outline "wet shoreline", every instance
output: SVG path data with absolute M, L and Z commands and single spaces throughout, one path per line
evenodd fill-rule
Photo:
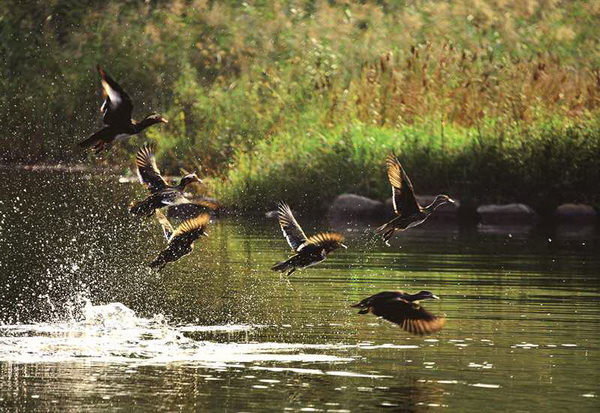
M 552 213 L 537 211 L 530 206 L 517 201 L 498 204 L 480 204 L 468 199 L 459 199 L 456 206 L 444 206 L 430 216 L 429 221 L 447 224 L 456 224 L 462 227 L 470 227 L 481 225 L 500 227 L 533 227 L 551 225 L 563 225 L 577 227 L 589 227 L 598 229 L 600 224 L 598 207 L 579 203 L 567 203 L 559 205 Z M 359 194 L 343 193 L 324 206 L 326 214 L 330 220 L 353 223 L 360 225 L 370 225 L 383 220 L 388 220 L 394 217 L 391 198 L 384 200 L 372 199 Z M 44 164 L 0 163 L 0 170 L 78 174 L 88 174 L 84 179 L 91 179 L 96 174 L 113 179 L 122 184 L 137 184 L 138 180 L 137 175 L 123 175 L 123 168 L 106 166 L 93 166 L 82 164 Z M 273 206 L 255 210 L 240 209 L 222 204 L 217 213 L 223 216 L 247 216 L 268 215 L 272 212 Z M 342 206 L 336 206 L 337 201 L 345 197 L 353 197 L 352 201 L 342 201 Z M 316 211 L 304 211 L 305 215 L 317 217 L 320 213 Z M 418 197 L 426 202 L 433 198 L 432 194 Z M 165 176 L 166 179 L 176 181 L 178 177 Z

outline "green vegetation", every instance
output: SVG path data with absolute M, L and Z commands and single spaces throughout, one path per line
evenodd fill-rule
M 600 122 L 596 119 L 571 123 L 565 120 L 544 122 L 527 128 L 516 127 L 498 132 L 494 123 L 479 128 L 447 127 L 432 123 L 405 127 L 401 131 L 357 123 L 341 128 L 312 133 L 301 140 L 291 134 L 280 135 L 275 139 L 257 144 L 253 151 L 236 153 L 236 163 L 229 172 L 227 181 L 217 180 L 215 186 L 217 194 L 225 203 L 248 209 L 275 204 L 280 197 L 310 209 L 318 210 L 324 208 L 338 193 L 351 192 L 382 199 L 391 195 L 382 161 L 389 152 L 396 151 L 412 178 L 413 183 L 420 193 L 448 193 L 472 204 L 480 202 L 527 202 L 543 213 L 550 213 L 559 203 L 576 201 L 597 204 L 600 187 L 600 170 L 589 166 L 597 165 L 600 152 Z
M 127 89 L 136 103 L 134 114 L 138 119 L 154 109 L 168 116 L 170 124 L 149 129 L 145 136 L 158 142 L 160 162 L 169 172 L 202 167 L 202 174 L 210 176 L 211 191 L 228 204 L 246 209 L 263 208 L 281 198 L 317 210 L 334 196 L 344 190 L 381 198 L 390 193 L 384 178 L 383 159 L 391 149 L 399 154 L 420 192 L 444 191 L 470 201 L 526 201 L 545 211 L 561 201 L 581 201 L 600 205 L 600 58 L 599 47 L 600 7 L 595 2 L 546 0 L 364 1 L 245 1 L 171 0 L 140 2 L 53 0 L 46 2 L 8 0 L 0 15 L 0 87 L 4 98 L 0 103 L 0 162 L 79 162 L 86 158 L 72 145 L 98 127 L 99 94 L 95 63 L 100 62 Z M 86 162 L 131 165 L 131 159 L 142 138 L 137 138 L 100 161 L 90 158 Z

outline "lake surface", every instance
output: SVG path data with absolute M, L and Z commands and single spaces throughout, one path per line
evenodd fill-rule
M 217 219 L 209 229 L 210 237 L 199 241 L 193 253 L 156 274 L 145 266 L 165 244 L 155 220 L 137 220 L 127 215 L 127 203 L 144 195 L 139 185 L 121 184 L 106 176 L 0 170 L 0 411 L 328 411 L 332 412 L 393 411 L 598 411 L 600 403 L 600 239 L 595 228 L 580 227 L 528 228 L 462 228 L 433 221 L 395 238 L 390 248 L 371 236 L 368 228 L 337 223 L 333 227 L 345 233 L 349 250 L 334 252 L 326 262 L 285 278 L 269 270 L 270 266 L 286 257 L 288 249 L 275 220 L 260 217 Z M 359 315 L 349 305 L 369 295 L 394 288 L 409 291 L 430 290 L 442 298 L 422 302 L 429 311 L 449 317 L 445 330 L 428 337 L 411 336 L 394 325 L 369 315 Z M 330 223 L 296 213 L 307 234 L 332 227 Z

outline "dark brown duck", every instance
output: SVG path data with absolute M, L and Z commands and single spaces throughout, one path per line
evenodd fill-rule
M 310 237 L 307 237 L 295 219 L 290 208 L 286 203 L 280 202 L 278 206 L 278 215 L 279 223 L 285 238 L 295 254 L 286 260 L 273 266 L 271 270 L 283 272 L 288 271 L 287 276 L 291 275 L 296 269 L 309 267 L 325 260 L 328 254 L 341 247 L 348 248 L 342 243 L 344 238 L 341 234 L 330 232 L 320 233 Z
M 195 182 L 200 183 L 202 182 L 195 173 L 189 174 L 183 177 L 177 185 L 172 186 L 167 184 L 159 171 L 152 148 L 145 144 L 138 152 L 136 156 L 136 163 L 138 175 L 140 182 L 145 185 L 150 193 L 148 197 L 141 201 L 133 201 L 130 205 L 129 211 L 134 215 L 147 217 L 152 215 L 156 209 L 174 205 L 191 203 L 184 195 L 184 191 L 187 186 Z
M 429 299 L 437 299 L 440 298 L 428 291 L 421 291 L 416 294 L 410 294 L 400 291 L 388 291 L 378 293 L 352 305 L 355 308 L 360 308 L 359 314 L 371 313 L 399 325 L 403 329 L 411 334 L 420 335 L 428 335 L 441 330 L 446 323 L 446 318 L 436 316 L 429 312 L 419 305 L 418 300 Z
M 192 219 L 185 221 L 174 230 L 170 223 L 160 211 L 156 211 L 156 216 L 162 227 L 164 235 L 167 240 L 167 246 L 148 266 L 159 271 L 168 263 L 177 261 L 182 257 L 192 252 L 194 246 L 193 244 L 200 236 L 208 236 L 206 229 L 210 220 L 210 214 L 202 214 Z
M 434 200 L 430 205 L 423 207 L 416 200 L 412 184 L 396 156 L 390 154 L 386 160 L 387 172 L 388 178 L 392 188 L 392 196 L 394 211 L 397 216 L 392 220 L 376 229 L 376 232 L 381 235 L 387 245 L 389 245 L 389 240 L 393 235 L 395 231 L 402 231 L 422 224 L 433 212 L 436 208 L 447 203 L 454 203 L 454 201 L 446 195 L 437 195 Z
M 93 147 L 96 154 L 110 147 L 113 142 L 126 138 L 139 133 L 150 126 L 159 123 L 168 123 L 166 119 L 155 113 L 149 115 L 139 122 L 132 119 L 133 102 L 129 96 L 114 79 L 110 76 L 98 64 L 97 69 L 101 77 L 102 91 L 104 101 L 100 109 L 103 114 L 103 121 L 106 126 L 83 141 L 78 144 L 80 147 L 85 148 Z

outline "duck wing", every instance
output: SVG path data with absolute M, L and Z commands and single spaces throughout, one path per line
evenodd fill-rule
M 341 246 L 344 239 L 343 235 L 338 233 L 330 232 L 325 232 L 323 233 L 319 233 L 310 237 L 302 244 L 298 247 L 297 252 L 310 248 L 317 249 L 326 249 L 327 251 L 331 251 Z
M 180 225 L 177 228 L 172 234 L 169 240 L 169 245 L 176 245 L 189 246 L 202 235 L 205 234 L 205 230 L 210 220 L 210 215 L 206 213 L 198 215 L 197 217 L 185 221 Z
M 414 302 L 410 302 L 399 297 L 395 297 L 387 300 L 383 300 L 370 308 L 374 314 L 399 325 L 404 330 L 412 334 L 419 335 L 429 335 L 442 329 L 446 322 L 446 318 L 436 316 L 426 310 L 418 304 Z
M 103 120 L 105 124 L 113 126 L 127 126 L 131 125 L 131 120 L 133 105 L 130 97 L 112 77 L 98 65 L 97 69 L 101 77 L 102 91 L 104 102 L 101 107 L 101 111 L 104 115 Z
M 307 237 L 293 215 L 289 205 L 281 201 L 278 206 L 278 218 L 281 229 L 285 238 L 292 249 L 296 251 L 307 241 Z
M 168 186 L 161 174 L 160 170 L 158 168 L 152 148 L 148 145 L 144 145 L 136 154 L 136 162 L 138 177 L 141 183 L 147 187 L 150 192 L 154 193 L 164 189 Z
M 392 187 L 392 195 L 394 209 L 397 215 L 409 216 L 420 211 L 420 207 L 416 200 L 413 187 L 411 182 L 401 165 L 396 156 L 392 154 L 387 157 L 386 162 L 388 179 Z

